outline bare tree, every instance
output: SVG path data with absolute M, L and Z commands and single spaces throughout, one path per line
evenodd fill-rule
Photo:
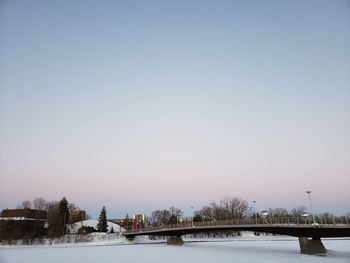
M 170 211 L 171 215 L 176 216 L 176 217 L 181 216 L 183 215 L 183 211 L 181 209 L 177 208 L 176 208 L 172 206 L 172 207 L 169 208 L 169 213 Z
M 229 219 L 236 218 L 234 219 L 242 218 L 246 215 L 249 210 L 249 206 L 247 201 L 242 199 L 238 197 L 225 196 L 220 202 L 221 205 L 224 210 L 226 218 Z
M 172 206 L 172 207 L 169 208 L 170 216 L 169 221 L 168 219 L 168 224 L 177 224 L 179 222 L 179 218 L 183 215 L 183 211 L 180 209 Z
M 301 216 L 306 213 L 306 207 L 304 206 L 300 206 L 292 208 L 291 213 L 291 214 L 293 217 L 297 217 Z
M 47 210 L 48 206 L 48 201 L 41 197 L 38 197 L 33 200 L 33 205 L 34 209 L 43 210 Z
M 56 201 L 52 201 L 47 204 L 48 215 L 48 223 L 49 225 L 48 234 L 51 238 L 52 237 L 60 236 L 62 233 L 61 218 L 59 213 L 59 209 L 58 202 Z
M 333 213 L 326 212 L 321 214 L 316 215 L 316 217 L 320 219 L 323 223 L 331 224 L 331 223 L 335 222 L 335 215 L 331 214 Z
M 284 208 L 275 208 L 274 211 L 275 216 L 282 217 L 287 217 L 289 214 L 288 210 Z
M 213 207 L 209 206 L 203 206 L 202 209 L 195 213 L 195 216 L 200 216 L 201 218 L 205 218 L 218 219 L 218 217 L 215 213 Z
M 17 205 L 17 207 L 15 208 L 20 209 L 30 209 L 32 206 L 32 202 L 29 200 L 25 200 L 20 203 L 22 204 Z
M 153 225 L 157 225 L 168 224 L 169 220 L 171 216 L 171 214 L 169 210 L 164 209 L 162 210 L 157 210 L 152 212 L 151 217 L 151 222 Z
M 250 209 L 247 201 L 237 197 L 232 197 L 227 195 L 221 200 L 219 204 L 215 202 L 211 202 L 208 206 L 204 206 L 201 210 L 196 212 L 196 215 L 207 219 L 214 220 L 231 219 L 235 218 L 237 219 L 245 217 L 249 213 Z
M 212 215 L 211 217 L 215 219 L 223 219 L 224 215 L 224 210 L 220 205 L 215 202 L 211 202 L 209 205 L 210 209 L 211 207 L 212 213 L 211 211 Z

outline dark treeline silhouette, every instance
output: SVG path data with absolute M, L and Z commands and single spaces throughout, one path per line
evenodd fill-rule
M 0 240 L 6 240 L 10 243 L 16 239 L 23 239 L 28 241 L 28 244 L 32 239 L 39 238 L 53 238 L 62 236 L 67 233 L 67 225 L 85 219 L 85 213 L 83 214 L 84 218 L 78 216 L 70 213 L 70 211 L 75 211 L 80 209 L 73 203 L 69 203 L 65 197 L 58 201 L 49 201 L 39 196 L 32 201 L 28 200 L 22 202 L 13 210 L 7 210 L 6 212 L 11 215 L 4 217 L 4 220 L 0 220 Z M 28 215 L 27 218 L 19 220 L 24 215 Z M 39 218 L 34 215 L 44 215 Z
M 293 207 L 290 211 L 282 207 L 265 209 L 264 211 L 259 212 L 249 205 L 248 201 L 238 197 L 227 195 L 218 201 L 213 201 L 194 212 L 191 216 L 186 218 L 182 209 L 173 206 L 168 209 L 159 209 L 152 212 L 150 216 L 146 216 L 142 226 L 151 227 L 162 227 L 168 225 L 197 223 L 203 221 L 254 219 L 258 222 L 264 222 L 265 218 L 269 219 L 299 217 L 309 217 L 309 222 L 314 222 L 326 224 L 333 224 L 339 222 L 350 222 L 350 212 L 345 216 L 336 216 L 327 212 L 319 214 L 310 214 L 305 206 L 301 206 Z M 6 211 L 12 213 L 17 212 L 40 213 L 44 212 L 45 216 L 36 221 L 26 220 L 19 220 L 14 216 L 7 216 L 6 220 L 0 220 L 0 242 L 6 239 L 10 244 L 12 240 L 19 239 L 30 240 L 36 238 L 55 238 L 60 237 L 68 233 L 67 225 L 90 218 L 81 210 L 73 203 L 69 203 L 65 197 L 58 201 L 53 201 L 49 202 L 40 196 L 32 201 L 28 200 L 23 201 L 16 207 L 15 211 Z M 106 207 L 102 207 L 98 221 L 97 229 L 87 226 L 83 226 L 78 230 L 78 234 L 86 234 L 94 232 L 108 232 L 107 215 Z M 231 232 L 224 233 L 213 233 L 209 235 L 212 237 L 218 237 L 239 235 L 239 232 Z M 127 215 L 124 220 L 128 222 L 127 229 L 129 229 L 129 220 L 131 228 L 135 227 L 131 218 Z M 208 234 L 195 234 L 203 237 Z M 115 231 L 111 228 L 110 233 Z M 47 223 L 44 228 L 44 222 Z
M 176 224 L 183 215 L 183 211 L 181 209 L 173 207 L 171 207 L 168 209 L 156 210 L 152 212 L 150 217 L 147 217 L 147 220 L 146 220 L 148 224 L 154 226 L 158 226 L 170 224 Z
M 251 209 L 249 206 L 248 201 L 238 197 L 232 197 L 228 195 L 222 198 L 219 202 L 211 202 L 209 205 L 203 206 L 201 210 L 195 212 L 194 217 L 194 221 L 207 220 L 220 220 L 237 219 L 241 219 L 248 216 Z

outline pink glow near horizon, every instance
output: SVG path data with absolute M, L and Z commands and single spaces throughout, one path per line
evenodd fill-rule
M 118 207 L 130 207 L 130 211 L 135 207 L 152 207 L 156 209 L 176 206 L 185 209 L 193 205 L 198 209 L 212 201 L 218 201 L 226 194 L 240 197 L 250 202 L 257 199 L 257 206 L 262 208 L 275 207 L 292 207 L 301 205 L 308 206 L 306 189 L 313 189 L 312 196 L 315 208 L 322 212 L 328 211 L 338 213 L 347 213 L 349 196 L 347 191 L 340 192 L 339 185 L 325 184 L 321 181 L 316 184 L 307 180 L 301 185 L 302 178 L 295 178 L 288 181 L 284 178 L 272 177 L 268 180 L 251 176 L 210 176 L 206 177 L 186 175 L 180 177 L 170 174 L 168 178 L 159 174 L 152 177 L 137 177 L 138 181 L 124 179 L 117 184 L 118 178 L 114 179 L 104 176 L 88 177 L 83 180 L 76 177 L 66 178 L 70 183 L 66 186 L 62 185 L 58 187 L 48 184 L 50 178 L 41 182 L 37 182 L 35 192 L 49 200 L 59 200 L 63 195 L 80 206 L 99 207 L 106 203 Z M 16 192 L 6 192 L 6 188 L 2 193 L 10 205 L 15 205 L 25 199 L 32 199 L 36 197 L 33 193 L 33 189 L 27 187 L 28 181 L 17 186 L 20 191 Z M 100 179 L 111 182 L 99 187 L 93 185 L 98 185 Z M 64 187 L 65 191 L 58 191 Z M 134 174 L 131 178 L 137 178 Z M 1 203 L 3 207 L 8 205 Z

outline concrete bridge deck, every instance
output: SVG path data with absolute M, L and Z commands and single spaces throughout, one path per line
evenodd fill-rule
M 204 226 L 196 226 L 173 228 L 151 229 L 143 229 L 135 231 L 128 231 L 123 233 L 124 236 L 129 237 L 134 237 L 138 235 L 168 236 L 181 236 L 190 234 L 201 233 L 208 233 L 228 231 L 248 231 L 270 233 L 274 234 L 287 235 L 297 237 L 323 238 L 340 237 L 350 237 L 350 226 L 346 225 L 319 225 L 315 226 L 309 225 L 269 225 L 266 224 L 262 225 L 226 225 Z
M 321 238 L 350 237 L 350 225 L 348 222 L 340 224 L 318 224 L 312 223 L 301 218 L 299 219 L 290 219 L 289 217 L 288 221 L 281 220 L 278 222 L 264 220 L 260 221 L 256 220 L 228 220 L 192 223 L 169 225 L 161 227 L 148 227 L 136 230 L 127 231 L 122 234 L 130 240 L 133 240 L 135 236 L 147 235 L 156 236 L 168 236 L 167 244 L 178 245 L 184 244 L 181 236 L 190 234 L 201 233 L 210 233 L 230 231 L 248 231 L 270 233 L 298 237 L 301 251 L 301 253 L 317 255 L 324 255 L 327 251 L 321 242 Z

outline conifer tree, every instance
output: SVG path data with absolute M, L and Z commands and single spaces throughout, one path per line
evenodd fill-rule
M 63 231 L 62 235 L 63 234 L 66 234 L 66 226 L 68 223 L 70 215 L 69 214 L 68 202 L 66 198 L 64 197 L 63 197 L 58 204 L 59 214 L 62 227 Z
M 97 229 L 98 232 L 107 232 L 108 225 L 107 224 L 107 215 L 106 210 L 104 205 L 100 213 L 100 215 L 98 220 Z

